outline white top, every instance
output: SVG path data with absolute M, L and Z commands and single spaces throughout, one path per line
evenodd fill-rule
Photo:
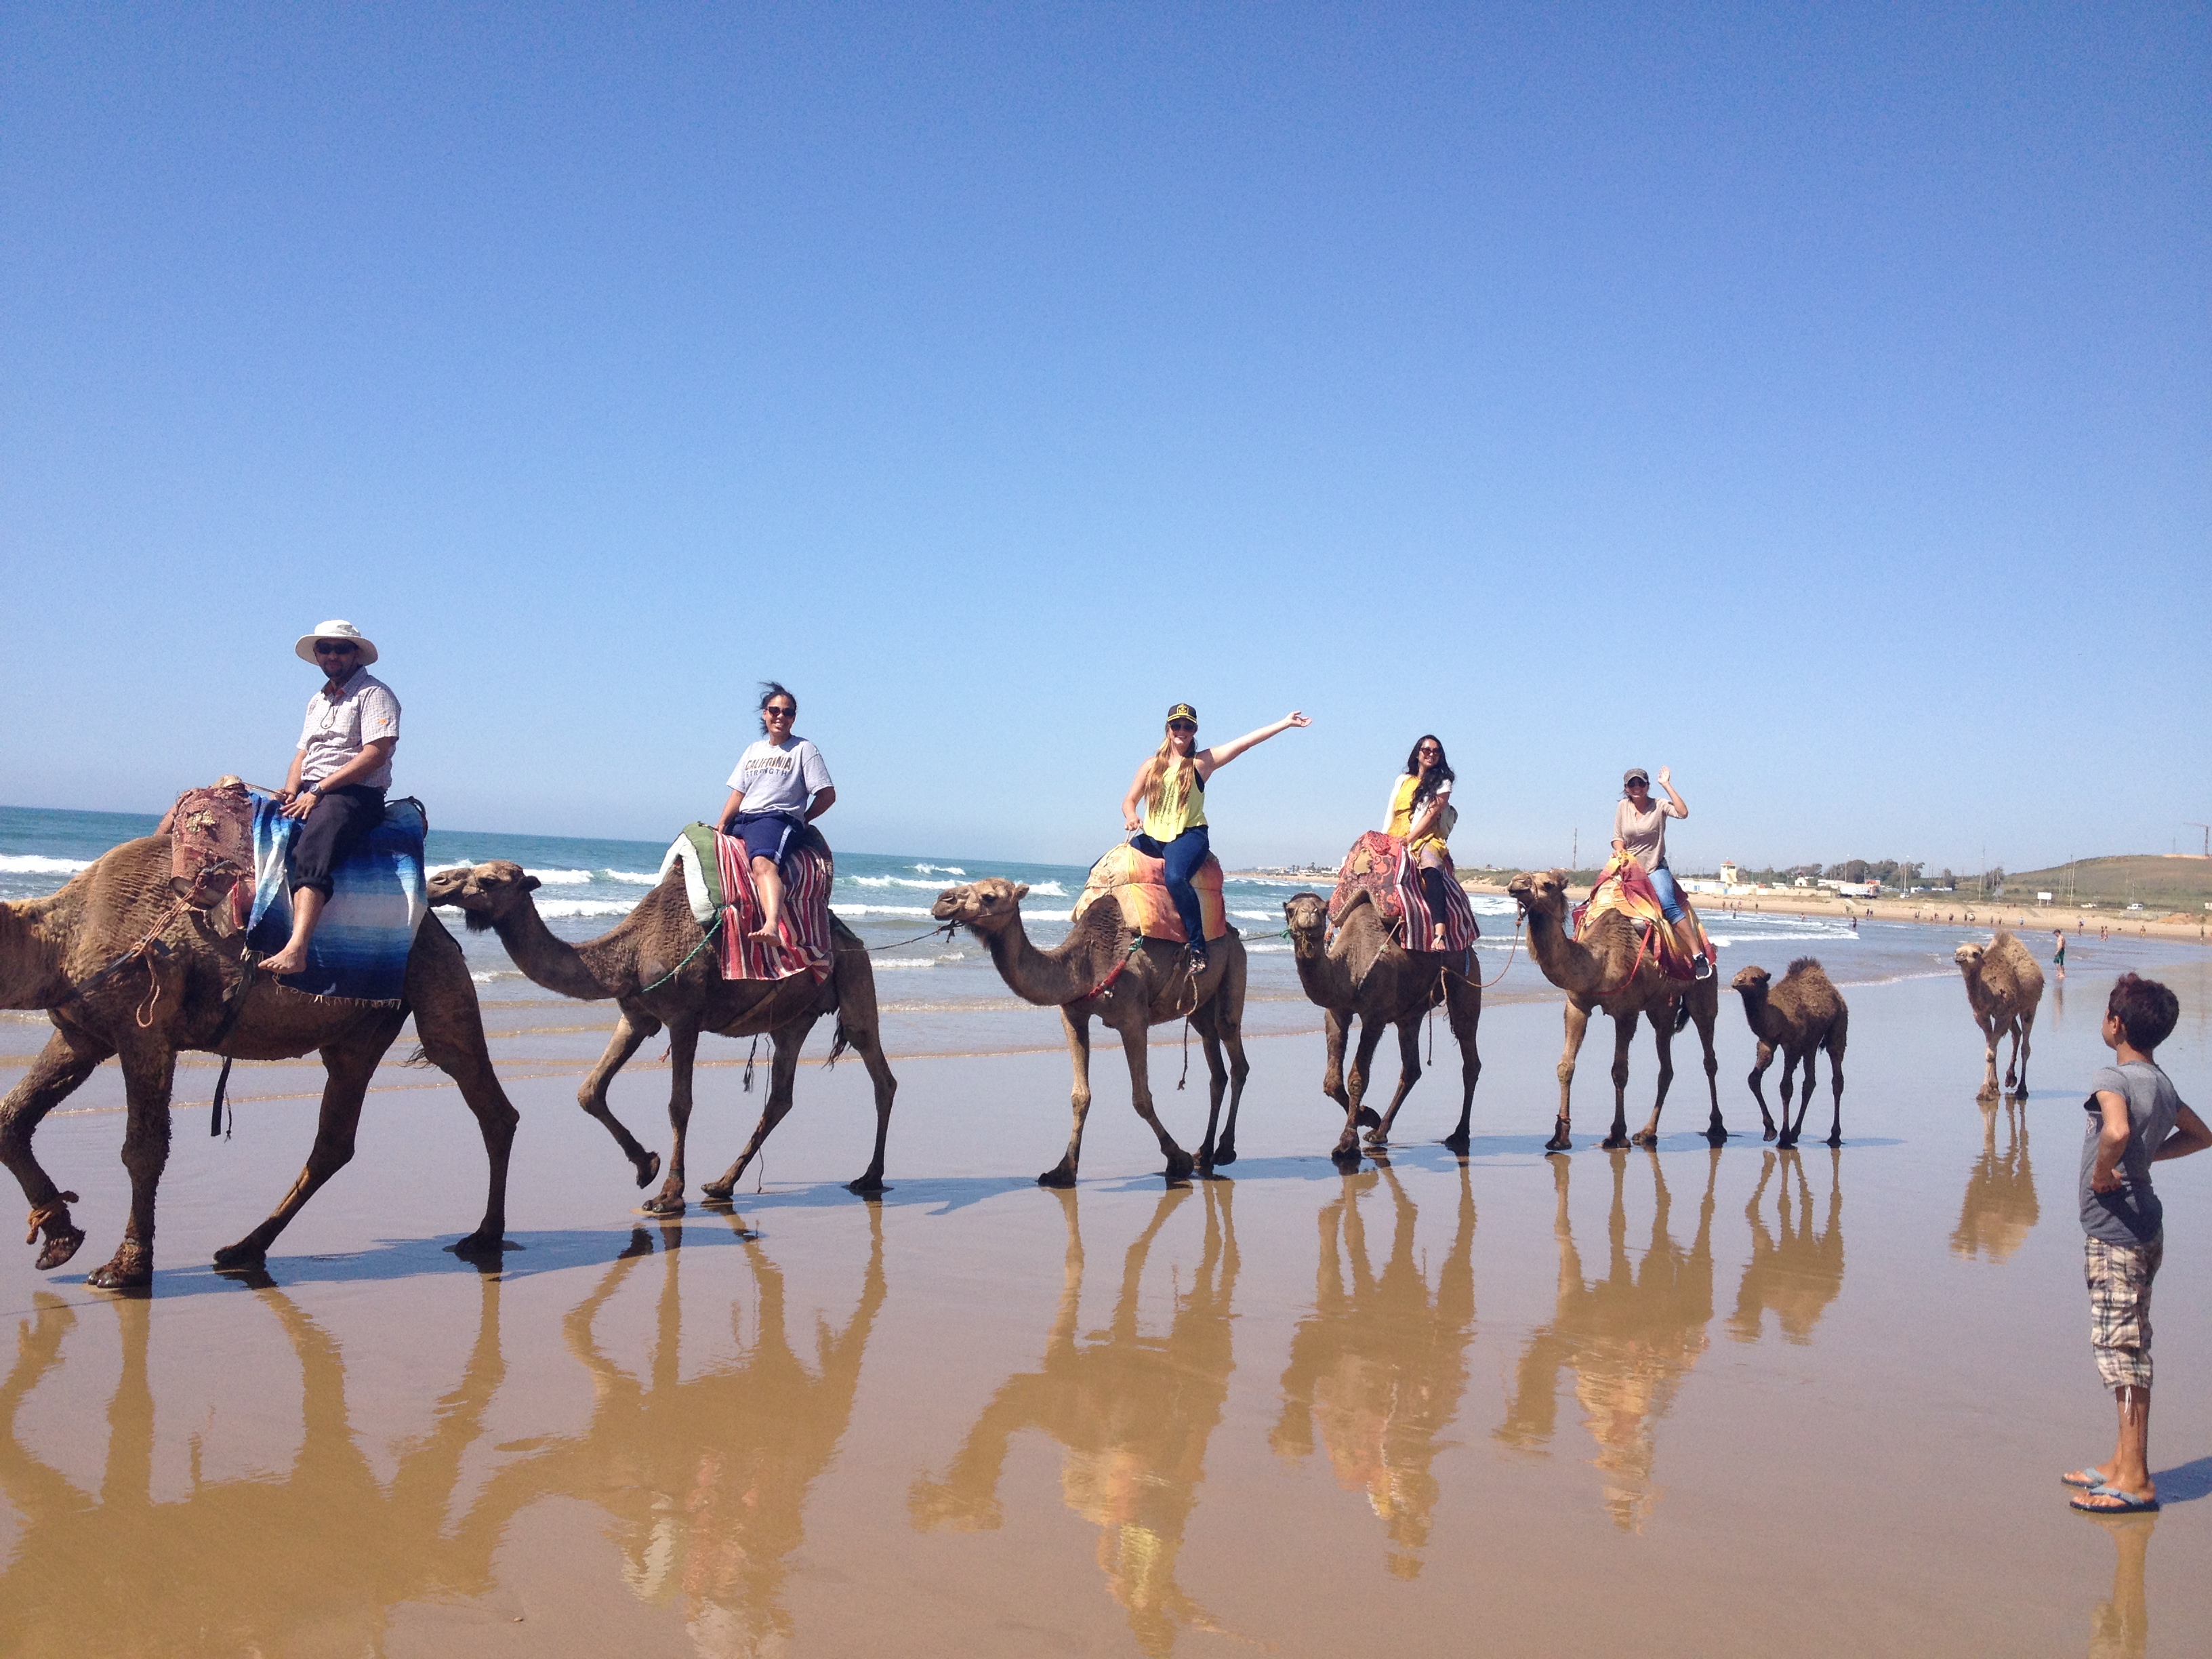
M 747 747 L 728 781 L 728 787 L 741 793 L 741 811 L 803 813 L 815 794 L 831 787 L 831 779 L 818 749 L 809 740 L 793 735 L 779 745 L 763 738 Z
M 381 738 L 398 738 L 401 706 L 389 687 L 369 673 L 365 666 L 357 668 L 332 698 L 326 686 L 314 693 L 309 702 L 298 750 L 304 757 L 301 775 L 302 787 L 316 783 L 356 757 L 368 742 Z M 389 758 L 380 768 L 352 781 L 364 787 L 389 788 L 393 771 Z

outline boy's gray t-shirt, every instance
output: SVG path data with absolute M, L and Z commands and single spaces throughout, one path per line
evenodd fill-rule
M 2116 1244 L 2138 1246 L 2159 1242 L 2162 1230 L 2162 1206 L 2152 1188 L 2150 1175 L 2151 1153 L 2173 1129 L 2181 1102 L 2168 1078 L 2154 1062 L 2133 1061 L 2099 1071 L 2085 1105 L 2088 1118 L 2079 1181 L 2082 1225 L 2089 1236 Z M 2103 1120 L 2097 1094 L 2106 1091 L 2127 1101 L 2132 1133 L 2117 1165 L 2124 1184 L 2112 1193 L 2098 1194 L 2091 1185 Z

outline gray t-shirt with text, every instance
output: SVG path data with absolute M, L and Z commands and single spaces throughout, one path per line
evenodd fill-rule
M 2093 1092 L 2084 1104 L 2088 1118 L 2079 1179 L 2081 1220 L 2087 1235 L 2112 1243 L 2136 1246 L 2159 1242 L 2162 1229 L 2162 1205 L 2151 1187 L 2150 1156 L 2173 1129 L 2181 1102 L 2169 1079 L 2154 1062 L 2134 1061 L 2100 1070 L 2093 1082 Z M 2128 1104 L 2131 1133 L 2117 1166 L 2124 1184 L 2112 1193 L 2096 1193 L 2091 1184 L 2103 1120 L 2097 1093 L 2104 1091 L 2123 1097 Z
M 821 754 L 811 740 L 793 736 L 779 745 L 763 738 L 747 747 L 728 781 L 728 787 L 742 793 L 741 811 L 747 812 L 787 812 L 802 815 L 816 793 L 831 787 L 831 779 Z

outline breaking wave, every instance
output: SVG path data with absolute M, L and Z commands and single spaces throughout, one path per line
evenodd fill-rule
M 589 871 L 559 869 L 530 869 L 526 872 L 536 878 L 543 884 L 551 886 L 581 885 L 591 884 L 594 879 L 594 873 Z
M 75 874 L 90 867 L 92 860 L 67 859 L 33 854 L 0 854 L 0 872 L 31 874 Z
M 552 918 L 629 915 L 634 907 L 629 902 L 602 900 L 540 900 L 536 907 L 542 916 Z

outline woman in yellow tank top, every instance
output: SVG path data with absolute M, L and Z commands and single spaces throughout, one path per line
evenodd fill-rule
M 1298 712 L 1228 743 L 1200 750 L 1196 748 L 1197 714 L 1191 704 L 1177 702 L 1168 713 L 1164 742 L 1139 769 L 1121 805 L 1126 830 L 1131 832 L 1129 844 L 1146 855 L 1164 860 L 1166 888 L 1186 930 L 1194 969 L 1203 969 L 1206 958 L 1202 917 L 1191 879 L 1210 853 L 1204 790 L 1213 772 L 1250 748 L 1285 730 L 1310 726 L 1309 718 Z
M 1443 949 L 1445 863 L 1449 855 L 1446 838 L 1456 813 L 1449 800 L 1455 780 L 1439 738 L 1426 733 L 1417 741 L 1407 760 L 1405 770 L 1393 788 L 1385 833 L 1405 840 L 1407 854 L 1419 862 L 1424 896 L 1434 922 L 1430 949 Z

